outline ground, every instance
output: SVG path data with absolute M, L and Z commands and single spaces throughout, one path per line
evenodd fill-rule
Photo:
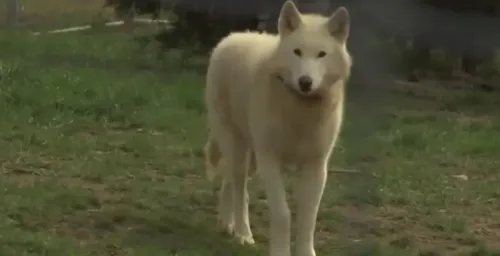
M 160 62 L 153 57 L 154 51 L 140 51 L 127 33 L 102 31 L 39 36 L 4 31 L 0 31 L 0 183 L 0 255 L 48 255 L 52 256 L 85 255 L 173 255 L 184 256 L 215 255 L 265 255 L 268 222 L 265 198 L 256 178 L 251 183 L 251 220 L 257 244 L 254 248 L 241 246 L 216 231 L 216 187 L 204 178 L 202 150 L 206 134 L 204 111 L 202 101 L 204 58 L 181 62 L 169 57 Z M 319 215 L 316 242 L 319 255 L 500 255 L 500 117 L 498 113 L 500 92 L 487 93 L 470 89 L 450 88 L 439 83 L 432 84 L 395 83 L 368 107 L 364 101 L 349 100 L 344 128 L 332 164 L 332 170 Z

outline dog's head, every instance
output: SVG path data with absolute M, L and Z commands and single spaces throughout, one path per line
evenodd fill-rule
M 280 40 L 273 58 L 278 74 L 285 84 L 300 94 L 305 96 L 321 94 L 338 81 L 347 79 L 349 75 L 351 66 L 351 58 L 345 45 L 349 35 L 349 25 L 350 21 L 349 14 L 346 8 L 340 7 L 328 17 L 310 14 L 301 14 L 298 10 L 293 2 L 287 1 L 283 6 L 280 13 L 278 23 L 278 29 Z

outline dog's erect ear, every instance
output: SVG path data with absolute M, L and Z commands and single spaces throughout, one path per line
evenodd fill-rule
M 330 32 L 334 37 L 338 39 L 342 42 L 345 43 L 349 35 L 350 25 L 350 16 L 348 10 L 344 7 L 339 7 L 330 17 L 328 20 L 327 24 Z
M 278 21 L 278 31 L 280 35 L 286 35 L 294 31 L 295 30 L 302 24 L 301 15 L 299 11 L 293 2 L 289 0 L 287 0 L 282 7 L 280 13 Z

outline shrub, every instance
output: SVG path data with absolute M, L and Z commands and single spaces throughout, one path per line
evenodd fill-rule
M 478 0 L 474 1 L 468 0 L 420 0 L 422 3 L 439 8 L 451 10 L 461 12 L 473 12 L 485 14 L 493 16 L 500 16 L 500 1 L 496 0 Z

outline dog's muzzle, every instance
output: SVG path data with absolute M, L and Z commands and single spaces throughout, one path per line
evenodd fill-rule
M 321 94 L 317 92 L 313 92 L 309 90 L 305 91 L 301 89 L 300 90 L 295 89 L 293 85 L 287 83 L 283 76 L 278 73 L 274 75 L 275 79 L 276 79 L 294 95 L 299 98 L 305 100 L 310 100 L 314 101 L 321 100 L 322 98 Z

